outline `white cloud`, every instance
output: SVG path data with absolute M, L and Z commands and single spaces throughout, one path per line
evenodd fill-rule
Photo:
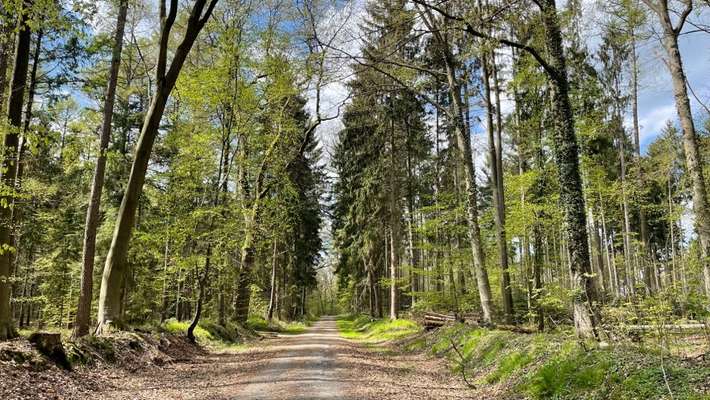
M 647 112 L 641 114 L 639 119 L 640 131 L 640 141 L 642 144 L 647 144 L 660 133 L 668 121 L 674 122 L 676 120 L 677 116 L 676 108 L 674 103 L 670 103 L 654 108 Z

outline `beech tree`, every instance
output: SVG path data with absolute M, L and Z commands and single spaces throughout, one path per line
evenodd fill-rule
M 79 337 L 88 334 L 92 300 L 96 233 L 98 228 L 101 196 L 102 195 L 107 158 L 107 153 L 112 129 L 113 113 L 123 42 L 128 6 L 128 0 L 121 0 L 119 3 L 109 75 L 104 104 L 103 119 L 100 138 L 99 151 L 97 158 L 86 217 L 83 248 L 81 285 L 80 294 L 76 316 L 76 322 L 74 336 Z
M 196 0 L 191 9 L 182 41 L 175 50 L 168 67 L 168 50 L 170 36 L 177 16 L 179 5 L 177 0 L 171 0 L 169 11 L 165 1 L 161 0 L 159 16 L 160 20 L 160 35 L 155 79 L 156 89 L 145 117 L 136 148 L 134 160 L 118 214 L 111 244 L 104 268 L 100 294 L 96 333 L 110 332 L 111 325 L 120 324 L 120 301 L 130 237 L 135 223 L 135 217 L 154 141 L 157 135 L 165 107 L 185 61 L 198 35 L 209 19 L 218 0 Z
M 666 54 L 666 64 L 672 79 L 673 89 L 677 112 L 682 127 L 686 166 L 691 180 L 693 189 L 692 196 L 696 230 L 700 244 L 706 295 L 710 296 L 710 223 L 710 212 L 708 208 L 707 193 L 698 144 L 698 140 L 687 88 L 687 82 L 681 54 L 678 44 L 678 39 L 694 6 L 694 0 L 686 0 L 680 1 L 680 8 L 677 12 L 673 7 L 672 2 L 668 0 L 643 0 L 644 4 L 654 13 L 660 22 L 662 30 L 661 41 Z M 672 17 L 673 13 L 678 16 L 675 22 Z

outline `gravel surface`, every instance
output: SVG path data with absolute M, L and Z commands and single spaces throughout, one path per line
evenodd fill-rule
M 337 399 L 346 400 L 375 399 L 455 399 L 478 398 L 462 384 L 458 378 L 451 376 L 441 361 L 421 354 L 400 354 L 386 346 L 370 348 L 339 337 L 334 318 L 323 318 L 301 335 L 279 335 L 262 341 L 246 350 L 199 354 L 192 361 L 169 364 L 159 368 L 142 369 L 132 373 L 121 370 L 75 376 L 73 380 L 84 380 L 81 391 L 69 391 L 62 393 L 28 393 L 32 383 L 24 387 L 22 399 L 48 398 L 85 399 L 245 399 L 291 399 L 296 400 Z

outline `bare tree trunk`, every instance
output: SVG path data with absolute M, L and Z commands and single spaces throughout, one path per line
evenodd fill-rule
M 96 162 L 85 223 L 82 262 L 81 287 L 76 317 L 74 337 L 81 337 L 89 333 L 91 307 L 93 292 L 93 278 L 96 236 L 99 220 L 101 198 L 105 174 L 108 147 L 111 136 L 114 103 L 119 72 L 128 4 L 128 0 L 120 0 L 119 7 L 108 82 L 104 104 L 103 117 L 98 157 Z
M 249 312 L 251 292 L 250 288 L 251 282 L 251 275 L 255 262 L 255 247 L 253 235 L 254 223 L 254 217 L 246 217 L 245 234 L 241 250 L 241 258 L 240 269 L 237 281 L 237 297 L 235 303 L 235 308 L 234 312 L 235 320 L 240 323 L 244 323 L 247 321 Z
M 15 38 L 14 27 L 12 23 L 14 21 L 13 16 L 9 14 L 4 7 L 0 12 L 0 110 L 4 110 L 8 84 L 7 77 L 7 70 L 13 59 L 13 50 Z
M 542 239 L 542 234 L 540 224 L 536 222 L 533 226 L 533 238 L 535 249 L 535 253 L 533 257 L 533 292 L 531 298 L 531 302 L 535 313 L 537 328 L 540 332 L 544 330 L 544 309 L 542 305 L 541 298 L 543 295 L 542 290 L 542 274 L 543 262 Z
M 175 51 L 169 69 L 167 65 L 168 43 L 172 27 L 177 14 L 178 0 L 171 0 L 170 11 L 167 15 L 165 3 L 161 3 L 160 15 L 161 19 L 161 29 L 159 51 L 157 62 L 156 77 L 157 87 L 144 121 L 136 148 L 135 155 L 125 192 L 118 213 L 111 244 L 104 268 L 99 301 L 97 335 L 109 331 L 111 326 L 120 322 L 121 288 L 125 272 L 129 242 L 135 222 L 136 213 L 154 141 L 156 137 L 166 104 L 183 65 L 197 36 L 209 18 L 218 0 L 211 0 L 205 9 L 206 0 L 196 0 L 192 8 L 183 39 Z
M 637 168 L 637 182 L 643 188 L 645 177 L 640 163 L 641 159 L 640 144 L 640 130 L 638 106 L 638 61 L 636 36 L 634 28 L 632 26 L 630 38 L 631 42 L 632 72 L 632 87 L 631 100 L 634 137 L 634 146 Z M 648 224 L 644 207 L 646 201 L 642 193 L 638 198 L 639 206 L 639 226 L 642 251 L 642 262 L 644 266 L 644 276 L 650 276 L 651 272 L 650 266 L 654 260 L 650 258 Z M 645 282 L 648 285 L 650 281 Z M 650 290 L 654 288 L 649 287 Z
M 160 314 L 160 321 L 161 323 L 165 321 L 167 315 L 168 303 L 168 298 L 167 294 L 168 288 L 168 273 L 169 257 L 170 241 L 169 236 L 166 240 L 164 248 L 163 270 L 163 274 L 162 295 L 161 294 L 162 302 L 162 308 Z
M 687 80 L 685 74 L 681 55 L 678 45 L 678 37 L 682 30 L 686 19 L 693 9 L 693 0 L 684 1 L 685 8 L 679 15 L 679 20 L 674 28 L 667 0 L 643 0 L 658 16 L 663 28 L 662 42 L 667 54 L 666 64 L 669 70 L 672 80 L 677 112 L 680 120 L 683 133 L 683 142 L 685 153 L 686 165 L 692 185 L 693 210 L 695 215 L 695 225 L 700 244 L 703 269 L 705 293 L 710 297 L 710 212 L 708 208 L 707 193 L 702 168 L 702 163 L 687 90 Z
M 26 0 L 23 4 L 23 9 L 28 12 L 21 12 L 18 32 L 10 94 L 7 114 L 9 129 L 4 138 L 4 155 L 0 177 L 7 188 L 13 188 L 15 184 L 16 172 L 16 164 L 19 142 L 19 132 L 21 127 L 22 111 L 29 62 L 31 31 L 28 25 L 30 10 L 33 4 L 31 0 Z M 11 250 L 0 251 L 0 341 L 16 336 L 16 332 L 12 318 L 10 302 L 10 296 L 11 286 L 9 282 L 11 263 Z M 12 233 L 13 225 L 11 204 L 14 197 L 14 192 L 9 195 L 5 195 L 2 200 L 5 205 L 0 207 L 0 246 L 12 246 Z
M 399 308 L 399 296 L 397 283 L 398 277 L 397 275 L 400 261 L 399 256 L 401 210 L 399 206 L 399 179 L 396 175 L 397 171 L 396 164 L 397 148 L 396 150 L 394 122 L 392 120 L 390 134 L 390 154 L 389 183 L 390 233 L 390 266 L 390 306 L 389 315 L 390 319 L 394 320 L 398 318 Z
M 493 114 L 497 116 L 496 130 L 500 130 L 502 123 L 498 110 L 494 106 L 491 99 L 491 86 L 490 82 L 491 72 L 491 64 L 495 62 L 485 55 L 482 62 L 484 96 L 487 112 L 486 128 L 489 142 L 489 155 L 492 183 L 492 193 L 494 212 L 494 219 L 496 231 L 496 240 L 498 248 L 499 262 L 501 269 L 501 295 L 506 323 L 513 323 L 513 307 L 512 290 L 510 284 L 510 276 L 508 268 L 507 243 L 505 229 L 505 214 L 502 189 L 502 173 L 499 169 L 502 165 L 499 158 L 502 153 L 495 141 Z M 495 89 L 497 103 L 499 103 L 499 92 Z M 493 81 L 497 83 L 497 77 Z
M 28 135 L 33 113 L 33 109 L 37 80 L 37 75 L 39 64 L 43 34 L 43 30 L 41 29 L 36 33 L 34 51 L 32 57 L 33 62 L 29 77 L 29 85 L 25 109 L 25 115 L 23 123 L 22 134 L 19 140 L 19 146 L 16 158 L 16 172 L 14 185 L 15 197 L 21 193 L 22 185 L 22 180 L 26 164 L 25 155 L 26 146 L 28 141 Z M 17 229 L 22 218 L 21 208 L 16 208 L 16 198 L 12 198 L 12 202 L 10 219 L 15 227 L 12 232 L 11 237 L 11 242 L 15 251 L 10 253 L 10 276 L 15 276 L 18 262 L 18 250 L 20 247 L 20 235 Z M 15 286 L 11 286 L 11 297 L 14 296 Z
M 277 264 L 277 243 L 275 239 L 273 244 L 272 259 L 271 277 L 270 284 L 270 296 L 268 309 L 267 314 L 267 319 L 270 323 L 271 319 L 272 321 L 276 300 L 276 296 L 277 290 L 276 286 Z
M 473 160 L 469 133 L 464 122 L 464 110 L 461 99 L 462 93 L 455 70 L 455 64 L 447 41 L 438 30 L 434 29 L 434 19 L 429 8 L 425 8 L 423 15 L 428 28 L 435 32 L 435 36 L 441 46 L 442 55 L 444 60 L 451 102 L 450 109 L 450 116 L 453 121 L 458 151 L 466 174 L 465 185 L 469 238 L 474 262 L 474 266 L 484 323 L 492 323 L 491 289 L 485 264 L 484 250 L 481 239 L 480 228 L 478 221 L 478 206 L 475 168 Z
M 623 241 L 624 263 L 626 274 L 626 283 L 631 295 L 635 295 L 636 275 L 636 270 L 633 265 L 630 235 L 630 224 L 628 200 L 626 192 L 626 172 L 625 149 L 625 138 L 624 129 L 621 123 L 621 116 L 617 114 L 618 124 L 618 131 L 620 171 L 620 179 L 621 187 L 623 220 L 622 229 Z

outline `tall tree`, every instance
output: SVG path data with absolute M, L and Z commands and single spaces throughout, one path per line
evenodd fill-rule
M 175 50 L 172 60 L 168 68 L 169 41 L 178 11 L 179 4 L 177 0 L 171 0 L 169 11 L 167 10 L 165 0 L 161 0 L 159 16 L 161 25 L 155 78 L 156 88 L 150 107 L 145 117 L 136 148 L 135 155 L 128 181 L 118 214 L 111 244 L 104 268 L 100 293 L 96 332 L 100 334 L 110 330 L 111 326 L 119 323 L 122 286 L 125 272 L 130 238 L 135 222 L 136 213 L 152 149 L 166 105 L 184 63 L 198 35 L 209 19 L 218 0 L 196 0 L 192 7 L 181 43 Z
M 697 136 L 687 89 L 688 84 L 678 43 L 679 37 L 694 6 L 694 0 L 680 0 L 681 10 L 672 9 L 671 0 L 642 0 L 647 7 L 656 14 L 662 29 L 661 40 L 666 53 L 666 64 L 672 79 L 673 89 L 677 112 L 683 133 L 683 144 L 685 152 L 685 161 L 692 185 L 692 196 L 696 230 L 700 245 L 706 295 L 710 297 L 710 211 L 708 207 L 707 194 Z M 672 15 L 678 15 L 674 23 Z
M 413 0 L 418 4 L 437 12 L 449 19 L 463 23 L 466 31 L 474 37 L 489 39 L 530 53 L 545 71 L 551 86 L 552 111 L 554 115 L 554 149 L 559 177 L 561 202 L 564 210 L 565 228 L 573 293 L 572 299 L 576 332 L 581 337 L 597 337 L 596 325 L 599 321 L 599 315 L 596 290 L 592 280 L 586 224 L 586 215 L 579 164 L 578 146 L 569 94 L 569 81 L 558 13 L 555 0 L 543 0 L 535 2 L 540 11 L 542 25 L 545 29 L 544 42 L 547 58 L 543 57 L 540 51 L 534 47 L 507 39 L 494 37 L 470 23 L 466 18 L 454 15 L 440 7 L 422 0 Z
M 32 0 L 25 0 L 20 9 L 18 21 L 18 30 L 15 50 L 14 61 L 7 114 L 8 128 L 4 137 L 4 150 L 2 168 L 0 178 L 4 187 L 0 207 L 0 341 L 14 337 L 16 333 L 11 313 L 10 299 L 11 283 L 10 285 L 11 257 L 14 251 L 12 240 L 13 224 L 12 216 L 13 212 L 11 207 L 13 203 L 16 173 L 16 164 L 22 120 L 22 109 L 28 72 L 31 42 L 31 30 L 29 25 L 33 4 Z
M 105 97 L 99 147 L 86 216 L 84 235 L 80 292 L 76 317 L 74 335 L 78 338 L 89 333 L 89 326 L 92 300 L 94 263 L 96 243 L 96 234 L 99 222 L 101 197 L 103 189 L 108 149 L 111 134 L 115 100 L 121 57 L 128 6 L 128 0 L 119 0 L 115 34 L 110 65 L 108 81 Z
M 485 265 L 485 258 L 478 219 L 478 198 L 475 167 L 473 160 L 469 131 L 465 122 L 465 116 L 468 112 L 463 103 L 461 85 L 457 76 L 455 60 L 451 50 L 451 45 L 443 33 L 436 29 L 437 25 L 434 20 L 434 16 L 428 8 L 424 8 L 425 22 L 429 30 L 433 32 L 439 46 L 446 70 L 446 77 L 449 87 L 451 103 L 449 114 L 453 121 L 456 142 L 461 161 L 464 167 L 465 179 L 465 190 L 469 237 L 474 262 L 475 274 L 478 285 L 478 290 L 484 322 L 489 324 L 492 320 L 491 293 L 488 275 Z

